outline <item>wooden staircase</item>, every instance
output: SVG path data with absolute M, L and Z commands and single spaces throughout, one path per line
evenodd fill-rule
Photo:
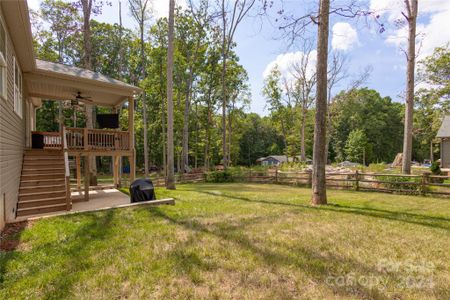
M 16 217 L 24 217 L 38 214 L 61 211 L 70 210 L 71 208 L 70 196 L 66 184 L 65 167 L 64 154 L 62 150 L 48 150 L 33 149 L 25 151 L 24 155 L 20 186 L 19 191 L 19 199 L 17 204 Z

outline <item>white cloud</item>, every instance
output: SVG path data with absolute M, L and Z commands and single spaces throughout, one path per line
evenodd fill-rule
M 153 15 L 155 18 L 168 17 L 169 7 L 169 1 L 165 0 L 153 0 L 152 3 L 152 7 Z M 176 0 L 175 2 L 176 6 L 180 6 L 184 9 L 187 8 L 187 4 L 185 0 Z
M 332 29 L 332 48 L 336 50 L 347 51 L 351 49 L 359 43 L 357 31 L 348 23 L 344 22 L 335 23 Z
M 294 77 L 293 73 L 295 72 L 294 68 L 295 64 L 298 64 L 307 59 L 308 60 L 307 69 L 307 76 L 310 77 L 314 74 L 316 66 L 317 56 L 317 50 L 312 50 L 307 57 L 305 53 L 300 51 L 294 52 L 290 52 L 278 55 L 275 60 L 269 63 L 266 67 L 263 73 L 263 78 L 266 78 L 274 67 L 277 66 L 279 71 L 284 78 L 289 81 L 293 79 Z
M 450 1 L 446 0 L 428 0 L 426 1 L 419 1 L 419 19 L 416 30 L 418 37 L 416 38 L 417 44 L 417 49 L 419 52 L 419 59 L 431 54 L 436 47 L 442 46 L 450 41 L 450 31 L 446 29 L 450 28 Z M 395 28 L 394 22 L 397 20 L 405 20 L 401 13 L 404 9 L 404 2 L 401 0 L 371 0 L 370 8 L 376 11 L 381 16 L 387 16 L 387 20 L 393 24 L 388 26 L 394 30 L 388 28 L 388 35 L 386 39 L 386 43 L 405 49 L 408 36 L 406 23 L 405 26 Z
M 40 4 L 41 0 L 30 0 L 26 1 L 28 2 L 28 7 L 31 9 L 35 10 L 39 9 Z

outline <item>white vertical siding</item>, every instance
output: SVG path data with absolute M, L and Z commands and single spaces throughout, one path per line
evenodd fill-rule
M 449 168 L 450 166 L 450 139 L 442 139 L 441 144 L 441 167 L 444 168 Z
M 14 76 L 13 57 L 15 54 L 14 48 L 10 38 L 10 33 L 8 33 L 8 28 L 4 28 L 7 32 L 7 99 L 0 98 L 0 230 L 4 227 L 5 223 L 13 220 L 15 216 L 15 212 L 17 200 L 22 164 L 23 152 L 25 145 L 25 120 L 27 115 L 26 110 L 27 105 L 22 104 L 23 112 L 21 119 L 14 111 Z M 0 15 L 3 18 L 1 10 Z

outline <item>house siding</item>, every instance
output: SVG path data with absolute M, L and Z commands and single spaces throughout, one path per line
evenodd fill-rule
M 7 38 L 6 39 L 7 83 L 7 99 L 0 98 L 0 230 L 4 227 L 6 223 L 14 220 L 17 201 L 18 199 L 18 192 L 22 165 L 23 153 L 25 146 L 26 111 L 25 96 L 25 91 L 23 91 L 23 103 L 22 108 L 23 110 L 21 119 L 14 111 L 14 61 L 15 51 L 10 36 L 9 29 L 5 26 Z M 2 11 L 0 7 L 0 17 L 4 20 Z
M 448 138 L 444 139 L 442 139 L 441 144 L 441 167 L 444 168 L 450 168 L 450 139 Z
M 268 158 L 263 160 L 262 160 L 261 164 L 264 165 L 277 165 L 281 163 L 277 160 L 271 157 Z

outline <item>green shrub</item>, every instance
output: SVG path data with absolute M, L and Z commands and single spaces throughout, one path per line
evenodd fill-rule
M 285 171 L 300 171 L 304 170 L 307 166 L 305 162 L 286 162 L 282 164 L 281 163 L 280 170 Z
M 411 192 L 419 192 L 421 188 L 421 186 L 416 183 L 421 183 L 421 178 L 396 176 L 380 176 L 377 178 L 381 181 L 384 181 L 383 186 L 389 189 L 392 189 L 400 191 Z
M 438 162 L 434 161 L 431 165 L 430 167 L 430 171 L 431 171 L 433 175 L 441 175 L 441 171 L 440 166 Z
M 384 163 L 372 163 L 367 167 L 364 169 L 371 172 L 380 173 L 385 172 L 388 167 L 389 166 Z
M 215 183 L 222 183 L 233 182 L 233 177 L 231 172 L 227 170 L 225 171 L 215 171 L 207 173 L 206 178 L 206 182 Z

